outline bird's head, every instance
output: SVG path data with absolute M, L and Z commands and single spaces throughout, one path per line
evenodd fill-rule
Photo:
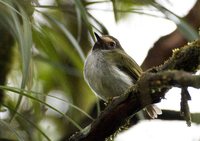
M 100 37 L 97 33 L 94 33 L 96 37 L 97 41 L 96 41 L 94 46 L 93 49 L 94 50 L 98 49 L 99 50 L 110 50 L 117 49 L 121 49 L 123 50 L 119 42 L 116 38 L 113 37 L 108 35 L 104 35 Z

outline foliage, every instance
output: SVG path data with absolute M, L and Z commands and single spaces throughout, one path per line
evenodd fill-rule
M 169 13 L 179 19 L 177 25 L 189 39 L 193 39 L 198 36 L 193 29 L 182 19 L 167 9 L 152 0 L 147 0 L 142 2 L 129 0 L 122 1 L 118 0 L 92 0 L 88 1 L 84 0 L 80 1 L 76 0 L 63 1 L 59 0 L 54 1 L 48 5 L 40 5 L 38 0 L 0 0 L 0 28 L 4 28 L 14 37 L 15 41 L 12 58 L 13 62 L 10 73 L 7 77 L 7 84 L 1 84 L 0 89 L 5 90 L 5 96 L 4 100 L 1 104 L 0 135 L 0 139 L 27 140 L 58 140 L 65 136 L 72 134 L 76 129 L 81 130 L 85 125 L 80 122 L 82 118 L 88 118 L 90 122 L 94 119 L 83 111 L 88 111 L 95 102 L 96 98 L 84 81 L 82 71 L 85 57 L 92 45 L 91 41 L 94 40 L 93 30 L 98 31 L 107 35 L 109 30 L 92 15 L 90 13 L 90 6 L 102 3 L 113 4 L 113 10 L 116 21 L 123 20 L 124 15 L 127 16 L 133 12 L 144 14 L 142 8 L 146 8 L 155 9 L 163 13 L 166 17 L 170 19 Z M 64 107 L 61 108 L 52 106 L 47 100 L 48 97 L 51 97 L 55 103 L 65 102 Z M 48 112 L 50 109 L 55 112 Z M 150 12 L 146 14 L 151 15 Z M 0 50 L 4 50 L 2 47 Z

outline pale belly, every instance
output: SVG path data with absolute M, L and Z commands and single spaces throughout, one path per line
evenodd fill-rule
M 93 62 L 86 62 L 85 67 L 87 67 L 87 70 L 84 71 L 84 74 L 85 78 L 89 85 L 96 94 L 102 99 L 106 101 L 110 98 L 113 97 L 118 96 L 125 93 L 128 89 L 130 87 L 133 85 L 132 79 L 127 75 L 121 71 L 116 67 L 111 66 L 106 60 L 106 62 L 103 60 L 93 60 Z

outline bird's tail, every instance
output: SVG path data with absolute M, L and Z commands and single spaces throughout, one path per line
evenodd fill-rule
M 154 119 L 158 117 L 157 116 L 162 114 L 162 112 L 160 108 L 159 108 L 155 105 L 149 105 L 145 107 L 145 109 L 149 116 Z

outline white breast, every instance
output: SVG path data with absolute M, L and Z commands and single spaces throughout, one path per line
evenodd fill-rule
M 84 70 L 84 75 L 85 79 L 94 92 L 101 98 L 105 100 L 109 99 L 111 97 L 117 96 L 125 93 L 125 92 L 133 83 L 131 78 L 123 72 L 116 67 L 111 64 L 110 63 L 109 61 L 104 59 L 104 53 L 102 52 L 98 52 L 98 55 L 93 52 L 92 55 L 90 52 L 85 63 Z
M 124 72 L 120 70 L 118 70 L 120 69 L 114 66 L 112 66 L 113 70 L 115 73 L 113 74 L 117 75 L 115 76 L 121 78 L 122 80 L 123 81 L 129 85 L 131 86 L 133 83 L 131 78 Z

